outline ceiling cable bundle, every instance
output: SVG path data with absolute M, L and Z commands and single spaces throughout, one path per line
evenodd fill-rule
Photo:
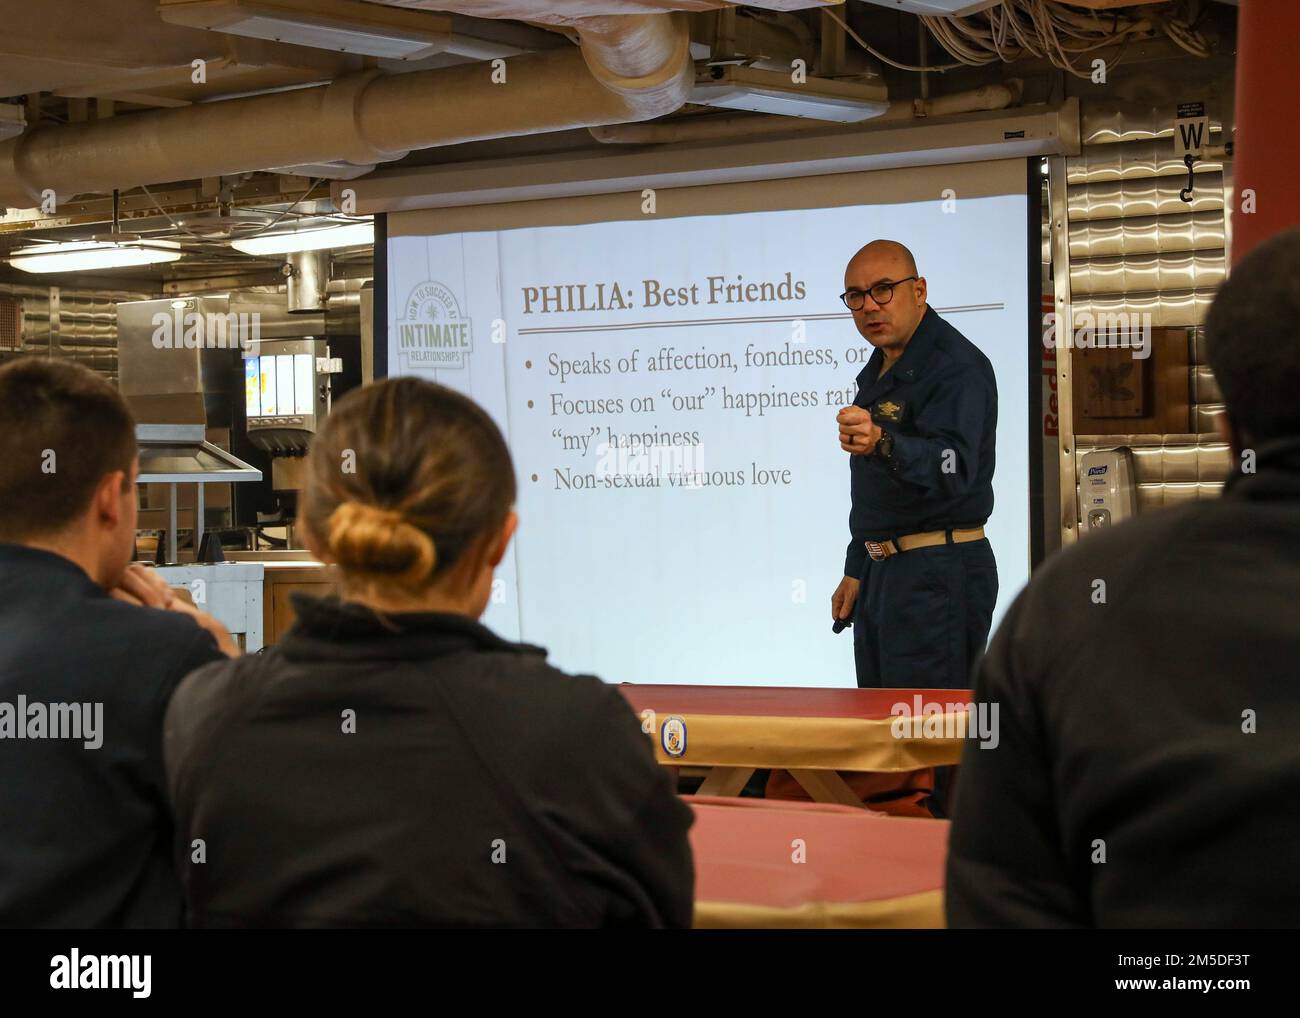
M 1149 16 L 1114 11 L 1102 17 L 1096 11 L 1075 9 L 1065 4 L 1047 0 L 1003 0 L 999 5 L 966 17 L 922 16 L 922 21 L 947 52 L 962 64 L 975 66 L 1027 57 L 1040 57 L 1082 79 L 1091 77 L 1090 59 L 1081 67 L 1073 62 L 1084 55 L 1110 46 L 1121 45 L 1136 37 L 1149 38 L 1161 30 L 1180 47 L 1198 58 L 1210 56 L 1210 44 L 1187 19 L 1163 13 Z

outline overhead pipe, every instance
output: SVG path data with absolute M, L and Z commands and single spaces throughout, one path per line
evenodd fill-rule
M 505 60 L 505 84 L 494 83 L 490 65 L 470 64 L 389 76 L 372 69 L 340 78 L 328 85 L 190 106 L 135 113 L 89 122 L 44 126 L 0 143 L 0 206 L 25 208 L 37 205 L 50 190 L 62 201 L 79 194 L 318 162 L 380 163 L 401 158 L 412 150 L 488 139 L 645 120 L 672 112 L 685 104 L 693 83 L 688 17 L 684 14 L 598 16 L 575 23 L 582 47 L 527 54 Z
M 971 90 L 928 99 L 913 99 L 893 101 L 881 115 L 848 127 L 810 118 L 755 114 L 701 115 L 650 124 L 639 123 L 591 127 L 590 132 L 596 140 L 609 144 L 663 144 L 827 129 L 868 130 L 875 124 L 970 112 L 1003 109 L 1018 104 L 1024 84 L 1016 78 L 1002 83 L 987 85 Z
M 990 84 L 968 91 L 913 100 L 914 114 L 918 118 L 1006 108 L 1019 103 L 1023 92 L 1023 81 L 1019 79 L 1008 79 L 1001 83 Z
M 694 65 L 690 50 L 689 16 L 682 12 L 668 15 L 650 14 L 591 17 L 577 23 L 583 56 L 591 73 L 605 88 L 625 99 L 638 112 L 629 120 L 640 121 L 672 112 L 684 105 L 694 85 Z

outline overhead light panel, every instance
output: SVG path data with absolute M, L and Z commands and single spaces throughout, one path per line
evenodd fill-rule
M 373 164 L 357 164 L 340 160 L 336 161 L 309 163 L 286 166 L 266 167 L 266 172 L 286 175 L 335 180 L 352 180 L 371 172 L 376 168 Z
M 445 15 L 348 0 L 161 0 L 157 9 L 161 18 L 168 23 L 240 36 L 391 59 L 420 59 L 443 52 L 451 39 L 451 18 Z
M 259 256 L 348 247 L 373 244 L 374 238 L 373 221 L 364 221 L 320 229 L 287 231 L 231 240 L 231 246 L 244 253 Z
M 802 83 L 795 83 L 789 74 L 734 65 L 715 65 L 699 68 L 689 102 L 749 111 L 845 123 L 859 122 L 883 114 L 889 106 L 887 87 L 883 84 L 863 84 L 811 77 Z
M 154 240 L 97 240 L 50 243 L 19 249 L 10 256 L 9 264 L 14 268 L 33 273 L 73 272 L 173 262 L 181 258 L 182 254 L 179 244 L 170 241 Z

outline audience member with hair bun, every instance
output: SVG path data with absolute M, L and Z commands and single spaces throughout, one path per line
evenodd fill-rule
M 504 440 L 490 417 L 467 397 L 426 381 L 403 377 L 367 386 L 342 398 L 318 435 L 308 458 L 299 525 L 310 548 L 342 577 L 338 597 L 296 597 L 297 622 L 278 645 L 263 654 L 200 669 L 179 686 L 167 715 L 164 747 L 177 828 L 177 848 L 191 924 L 201 926 L 684 927 L 692 920 L 693 868 L 687 836 L 691 818 L 621 694 L 595 677 L 567 675 L 548 665 L 544 649 L 502 639 L 478 622 L 517 524 L 515 474 Z M 193 840 L 204 839 L 205 861 L 194 862 Z

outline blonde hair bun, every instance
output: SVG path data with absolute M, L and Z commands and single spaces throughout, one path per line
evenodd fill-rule
M 384 576 L 404 585 L 418 587 L 432 575 L 437 559 L 435 545 L 430 535 L 406 519 L 401 512 L 350 500 L 339 503 L 330 516 L 328 523 L 328 545 L 331 556 L 344 571 L 360 575 Z

